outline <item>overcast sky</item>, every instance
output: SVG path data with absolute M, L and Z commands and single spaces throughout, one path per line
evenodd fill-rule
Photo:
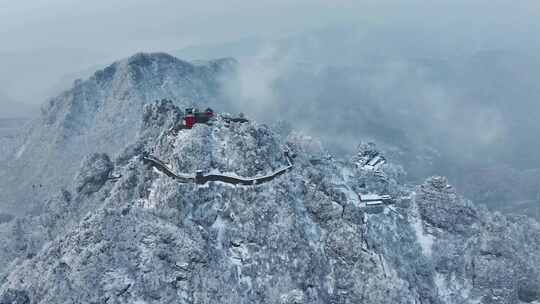
M 260 0 L 256 1 L 240 0 L 217 1 L 205 0 L 190 1 L 182 0 L 98 0 L 90 1 L 68 0 L 0 0 L 0 97 L 0 103 L 19 103 L 40 104 L 80 71 L 89 70 L 140 51 L 163 51 L 170 52 L 194 45 L 211 44 L 237 40 L 246 37 L 269 39 L 328 26 L 359 24 L 366 27 L 384 24 L 398 29 L 404 27 L 434 29 L 431 37 L 446 36 L 441 41 L 469 35 L 478 36 L 478 41 L 491 39 L 502 45 L 511 40 L 514 48 L 521 43 L 530 46 L 538 42 L 521 33 L 539 33 L 540 1 L 460 0 L 423 1 L 419 0 L 385 1 L 365 0 Z M 336 49 L 336 57 L 341 50 Z
M 354 1 L 334 1 L 304 0 L 286 1 L 282 0 L 262 1 L 211 1 L 207 0 L 191 1 L 142 1 L 124 0 L 103 1 L 31 0 L 33 1 L 1 1 L 0 17 L 3 46 L 8 50 L 23 50 L 34 47 L 44 48 L 71 47 L 122 54 L 142 49 L 155 50 L 175 49 L 193 44 L 224 41 L 248 35 L 267 35 L 304 28 L 361 16 L 348 11 L 352 8 L 358 8 Z
M 236 0 L 222 1 L 200 0 L 196 1 L 172 0 L 137 1 L 131 0 L 98 0 L 90 1 L 68 0 L 0 0 L 0 30 L 2 51 L 23 51 L 34 48 L 80 48 L 98 53 L 103 52 L 117 57 L 138 50 L 170 50 L 195 44 L 226 41 L 246 36 L 277 35 L 328 24 L 355 22 L 362 19 L 377 22 L 392 22 L 396 16 L 418 21 L 423 19 L 427 27 L 441 17 L 467 22 L 469 18 L 482 19 L 493 19 L 510 27 L 519 27 L 532 22 L 539 9 L 538 1 L 488 1 L 460 0 L 426 1 L 412 0 L 408 1 L 324 0 L 262 0 L 256 1 Z

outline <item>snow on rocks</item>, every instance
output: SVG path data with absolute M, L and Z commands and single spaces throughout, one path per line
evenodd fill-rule
M 113 169 L 113 165 L 108 155 L 101 153 L 95 153 L 85 157 L 82 162 L 81 167 L 78 174 L 75 178 L 75 189 L 78 193 L 87 194 L 95 192 L 108 180 Z
M 112 161 L 103 155 L 88 157 L 72 185 L 51 199 L 41 214 L 12 220 L 0 225 L 0 300 L 36 303 L 270 303 L 434 303 L 530 303 L 540 300 L 540 228 L 537 222 L 521 218 L 508 218 L 476 208 L 457 194 L 444 178 L 431 178 L 415 189 L 398 182 L 400 169 L 387 162 L 377 170 L 362 170 L 354 161 L 340 161 L 329 155 L 313 140 L 293 132 L 285 140 L 269 127 L 258 123 L 198 125 L 173 135 L 166 133 L 179 118 L 180 110 L 169 102 L 161 101 L 146 107 L 137 139 Z M 211 182 L 203 186 L 176 183 L 143 162 L 143 154 L 150 151 L 176 172 L 232 172 L 240 176 L 256 176 L 279 169 L 288 162 L 283 153 L 284 145 L 297 155 L 293 169 L 268 183 L 253 187 L 234 186 Z M 392 212 L 369 213 L 359 205 L 356 193 L 390 195 L 397 200 Z M 138 79 L 160 66 L 144 56 L 133 59 L 139 66 L 132 76 Z M 100 83 L 113 76 L 116 71 L 104 71 Z M 105 179 L 113 169 L 118 179 Z

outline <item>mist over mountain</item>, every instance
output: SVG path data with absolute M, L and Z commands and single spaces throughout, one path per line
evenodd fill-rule
M 2 21 L 16 33 L 35 29 L 28 37 L 42 32 L 36 39 L 22 39 L 14 34 L 5 36 L 5 49 L 0 57 L 2 90 L 14 98 L 15 105 L 23 103 L 37 104 L 59 93 L 76 78 L 86 78 L 98 67 L 105 67 L 107 62 L 138 50 L 168 50 L 179 58 L 190 60 L 210 59 L 228 56 L 236 58 L 240 64 L 238 80 L 225 83 L 229 110 L 246 113 L 268 124 L 278 119 L 321 139 L 332 153 L 341 156 L 353 153 L 358 134 L 378 142 L 406 167 L 411 180 L 419 181 L 432 174 L 444 174 L 471 199 L 492 206 L 502 206 L 510 202 L 501 195 L 487 200 L 483 189 L 496 187 L 504 181 L 515 181 L 499 174 L 482 179 L 494 181 L 492 185 L 468 185 L 481 172 L 502 172 L 496 168 L 509 167 L 527 176 L 527 185 L 540 182 L 524 171 L 539 168 L 535 135 L 540 129 L 537 121 L 539 90 L 534 80 L 538 78 L 540 50 L 538 4 L 534 0 L 511 3 L 500 1 L 460 1 L 429 3 L 420 1 L 378 4 L 345 1 L 332 5 L 318 1 L 310 5 L 274 1 L 266 10 L 255 9 L 246 18 L 241 9 L 223 6 L 187 5 L 167 1 L 160 6 L 127 1 L 120 6 L 125 10 L 117 11 L 101 0 L 92 5 L 95 9 L 82 12 L 72 30 L 66 32 L 53 25 L 52 29 L 60 35 L 54 39 L 41 39 L 47 26 L 39 27 L 41 18 L 34 18 L 38 11 L 28 12 L 23 19 L 34 20 L 16 28 L 19 22 L 6 13 Z M 48 4 L 56 14 L 46 14 L 45 19 L 61 16 L 73 21 L 68 9 L 60 2 Z M 28 111 L 15 106 L 2 106 L 1 116 L 9 116 Z M 192 17 L 208 9 L 213 23 Z M 531 188 L 526 193 L 525 201 L 536 202 L 537 190 Z M 94 21 L 98 11 L 107 12 L 98 26 Z M 123 19 L 127 16 L 140 16 L 144 23 Z M 521 195 L 508 196 L 512 202 L 524 202 Z M 41 41 L 40 47 L 27 47 L 27 41 Z M 276 25 L 273 16 L 282 21 Z M 514 190 L 520 185 L 509 185 Z
M 508 178 L 497 168 L 508 167 L 519 172 L 539 168 L 535 135 L 540 128 L 535 115 L 540 112 L 537 101 L 540 95 L 535 79 L 539 78 L 540 64 L 535 37 L 529 34 L 533 27 L 520 31 L 477 19 L 466 32 L 454 23 L 451 30 L 446 22 L 434 23 L 432 28 L 424 28 L 409 20 L 403 26 L 365 21 L 348 25 L 326 26 L 276 37 L 252 36 L 227 42 L 201 44 L 175 51 L 179 57 L 194 60 L 230 56 L 238 59 L 239 64 L 236 77 L 220 83 L 225 89 L 219 93 L 225 109 L 234 112 L 243 112 L 270 125 L 278 119 L 321 139 L 331 152 L 339 156 L 351 155 L 359 141 L 359 135 L 377 142 L 395 159 L 406 167 L 410 180 L 419 181 L 430 175 L 444 174 L 468 197 L 479 203 L 509 211 L 511 203 L 533 207 L 537 204 L 537 186 L 512 195 L 485 196 L 485 192 L 507 182 L 509 190 L 521 188 L 516 182 L 523 179 Z M 36 95 L 54 96 L 75 79 L 88 77 L 93 69 L 86 66 L 105 66 L 96 54 L 85 53 L 65 57 L 63 49 L 45 66 L 37 60 L 48 55 L 22 54 L 10 62 L 18 62 L 24 57 L 34 58 L 26 66 L 34 66 L 38 72 L 21 70 L 34 78 L 33 83 L 46 76 L 49 88 Z M 3 107 L 2 116 L 29 112 L 12 102 Z M 69 70 L 59 79 L 46 74 L 64 66 Z M 524 173 L 526 184 L 540 184 L 535 175 Z M 5 83 L 14 83 L 19 79 L 6 74 Z M 531 208 L 515 208 L 516 212 L 531 214 Z M 77 70 L 73 62 L 88 62 Z M 484 32 L 489 23 L 491 35 Z M 476 177 L 489 171 L 491 176 Z M 62 63 L 60 58 L 72 58 Z M 491 184 L 479 183 L 489 180 Z
M 221 54 L 236 57 L 240 63 L 236 78 L 229 78 L 221 84 L 225 89 L 220 99 L 229 100 L 222 105 L 229 111 L 247 113 L 261 121 L 269 123 L 280 120 L 321 139 L 331 152 L 342 157 L 351 154 L 358 143 L 358 134 L 377 142 L 406 167 L 411 180 L 419 181 L 432 174 L 444 174 L 471 199 L 489 206 L 504 206 L 511 202 L 529 201 L 531 205 L 536 205 L 538 190 L 534 187 L 518 196 L 499 196 L 488 199 L 483 194 L 485 187 L 494 188 L 504 180 L 511 180 L 502 175 L 481 179 L 494 181 L 491 185 L 469 185 L 480 172 L 497 172 L 496 167 L 507 166 L 519 171 L 538 168 L 540 164 L 536 151 L 534 134 L 540 129 L 535 113 L 539 112 L 537 101 L 540 93 L 534 80 L 539 76 L 540 61 L 535 53 L 518 45 L 520 34 L 506 41 L 504 46 L 492 37 L 484 37 L 472 44 L 473 33 L 464 37 L 447 37 L 440 43 L 433 39 L 432 31 L 411 26 L 398 29 L 389 25 L 360 27 L 351 25 L 320 28 L 275 39 L 253 37 L 227 43 L 196 46 L 175 52 L 180 58 L 199 59 L 214 58 Z M 56 91 L 71 78 L 92 74 L 83 70 L 67 76 L 59 82 Z M 540 183 L 533 175 L 528 175 L 527 184 Z M 403 39 L 397 41 L 395 37 L 409 37 L 411 41 Z M 513 184 L 509 188 L 518 189 L 519 185 Z M 529 213 L 530 209 L 517 211 Z
M 492 37 L 481 37 L 473 45 L 470 37 L 445 37 L 443 46 L 435 39 L 430 39 L 433 29 L 383 27 L 364 29 L 356 27 L 334 27 L 303 33 L 273 41 L 247 39 L 231 44 L 206 46 L 178 51 L 182 55 L 204 54 L 222 51 L 241 59 L 238 77 L 226 84 L 231 109 L 247 112 L 262 121 L 270 122 L 277 118 L 321 139 L 335 155 L 346 155 L 352 153 L 360 135 L 378 142 L 406 167 L 411 180 L 420 180 L 429 175 L 443 173 L 471 198 L 478 202 L 494 207 L 520 201 L 516 196 L 500 196 L 487 199 L 482 194 L 484 186 L 471 186 L 472 177 L 500 166 L 507 166 L 519 171 L 540 167 L 535 136 L 540 129 L 536 117 L 540 110 L 537 102 L 540 98 L 540 89 L 534 80 L 540 76 L 540 57 L 529 49 L 518 47 L 518 37 L 514 37 L 504 46 L 495 42 Z M 527 201 L 537 202 L 537 189 L 526 191 Z M 529 174 L 528 184 L 540 184 L 540 180 Z M 488 180 L 503 180 L 506 176 L 500 175 Z M 396 40 L 395 37 L 409 37 L 410 41 Z M 519 184 L 510 184 L 510 188 L 519 188 Z M 249 54 L 238 50 L 252 50 Z M 498 182 L 487 187 L 496 188 Z

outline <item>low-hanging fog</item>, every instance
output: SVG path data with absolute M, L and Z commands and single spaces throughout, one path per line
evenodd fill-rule
M 540 77 L 540 59 L 533 47 L 536 38 L 533 33 L 505 33 L 505 27 L 498 27 L 500 37 L 485 37 L 492 33 L 479 31 L 471 37 L 454 37 L 439 28 L 428 29 L 417 27 L 396 28 L 392 25 L 385 25 L 366 30 L 360 27 L 340 27 L 313 32 L 273 43 L 263 44 L 256 56 L 243 62 L 239 78 L 231 83 L 231 99 L 235 100 L 239 111 L 244 111 L 269 122 L 279 118 L 323 140 L 330 151 L 340 155 L 352 153 L 360 139 L 371 139 L 384 146 L 405 166 L 411 179 L 421 179 L 428 175 L 441 174 L 448 175 L 454 183 L 471 198 L 505 209 L 510 201 L 537 206 L 540 189 L 540 176 L 537 138 L 540 128 L 537 117 L 540 112 L 540 86 L 537 81 Z M 445 37 L 436 37 L 437 30 Z M 476 29 L 468 28 L 470 35 Z
M 273 123 L 279 120 L 322 140 L 332 153 L 342 156 L 352 154 L 361 140 L 373 140 L 387 149 L 390 156 L 403 162 L 412 180 L 435 174 L 447 175 L 477 201 L 493 200 L 536 201 L 540 192 L 540 158 L 537 152 L 540 127 L 537 117 L 540 111 L 540 3 L 532 1 L 339 1 L 330 4 L 326 1 L 265 1 L 261 2 L 235 1 L 222 4 L 206 1 L 194 3 L 166 1 L 142 3 L 96 1 L 78 5 L 60 0 L 21 4 L 0 0 L 0 37 L 3 42 L 0 48 L 0 117 L 35 115 L 32 108 L 68 86 L 76 78 L 90 75 L 96 68 L 139 51 L 164 51 L 187 60 L 232 56 L 239 60 L 239 73 L 235 79 L 224 79 L 227 110 L 242 112 L 264 122 Z

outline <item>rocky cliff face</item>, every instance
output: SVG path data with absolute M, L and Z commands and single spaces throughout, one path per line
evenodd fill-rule
M 253 122 L 242 124 L 217 120 L 212 126 L 202 125 L 173 134 L 167 131 L 178 121 L 180 110 L 167 101 L 145 105 L 137 138 L 115 158 L 105 154 L 91 154 L 83 160 L 71 183 L 50 200 L 40 214 L 0 222 L 0 303 L 391 303 L 532 303 L 540 301 L 540 224 L 526 217 L 506 217 L 477 208 L 459 196 L 443 177 L 433 177 L 416 187 L 402 184 L 403 169 L 387 163 L 376 171 L 356 166 L 357 159 L 342 161 L 332 158 L 316 141 L 293 132 L 283 137 L 270 128 Z M 149 151 L 177 172 L 216 171 L 244 176 L 264 175 L 286 164 L 283 147 L 296 154 L 293 170 L 267 183 L 255 186 L 235 186 L 214 182 L 203 185 L 179 183 L 142 162 L 143 155 Z M 360 205 L 358 192 L 386 194 L 396 199 L 394 207 L 365 208 Z M 366 145 L 360 149 L 376 149 Z
M 225 76 L 234 69 L 235 61 L 231 59 L 224 59 L 201 63 L 188 63 L 166 54 L 145 54 L 141 53 L 115 63 L 104 69 L 97 72 L 89 79 L 76 81 L 71 89 L 50 100 L 42 107 L 41 116 L 33 122 L 22 143 L 7 160 L 7 168 L 0 168 L 0 204 L 11 206 L 35 204 L 42 205 L 45 197 L 49 196 L 51 192 L 68 183 L 75 172 L 80 161 L 85 155 L 96 152 L 104 152 L 114 156 L 136 138 L 141 122 L 140 116 L 144 105 L 157 99 L 168 98 L 174 100 L 180 107 L 199 103 L 203 104 L 216 103 L 220 86 L 220 78 Z

